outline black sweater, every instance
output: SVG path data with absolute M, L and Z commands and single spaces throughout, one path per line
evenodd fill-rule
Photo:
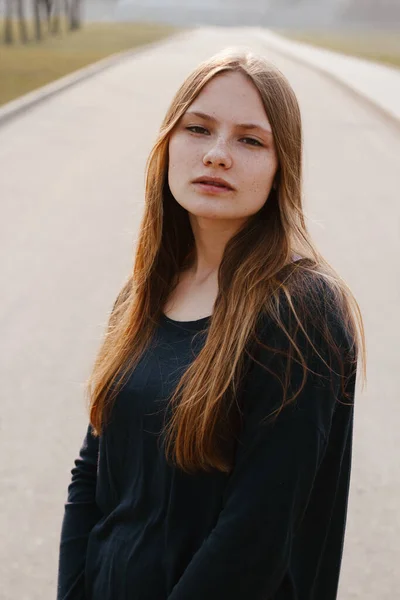
M 100 438 L 93 438 L 89 425 L 72 474 L 61 530 L 57 600 L 336 600 L 343 549 L 351 464 L 355 377 L 354 365 L 347 364 L 349 401 L 340 394 L 340 377 L 324 370 L 314 354 L 309 361 L 314 370 L 332 378 L 332 384 L 309 373 L 304 389 L 293 404 L 285 408 L 274 425 L 259 424 L 280 403 L 283 391 L 277 379 L 255 361 L 246 378 L 243 397 L 243 422 L 235 449 L 234 468 L 229 475 L 217 471 L 188 475 L 167 463 L 159 435 L 167 399 L 178 379 L 204 343 L 210 317 L 188 322 L 177 322 L 162 314 L 153 346 L 144 354 L 116 399 L 111 421 Z M 260 349 L 255 356 L 262 365 L 280 367 L 281 355 Z M 273 337 L 279 344 L 283 339 L 270 323 L 262 329 L 261 340 L 270 344 Z M 297 391 L 303 375 L 303 366 L 293 362 L 291 383 Z M 334 335 L 345 353 L 350 341 L 339 325 Z M 326 358 L 329 349 L 321 343 L 319 348 Z

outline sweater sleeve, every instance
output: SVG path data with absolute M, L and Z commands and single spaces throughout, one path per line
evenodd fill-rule
M 340 366 L 333 365 L 334 373 L 308 348 L 303 334 L 296 339 L 308 365 L 316 374 L 309 373 L 305 386 L 294 402 L 283 409 L 274 424 L 266 425 L 265 418 L 282 402 L 282 386 L 270 370 L 282 379 L 284 360 L 279 352 L 262 350 L 256 356 L 258 362 L 250 373 L 250 382 L 246 386 L 244 419 L 233 469 L 228 479 L 221 512 L 214 528 L 194 556 L 170 594 L 167 600 L 222 600 L 265 600 L 273 597 L 281 587 L 290 562 L 292 539 L 306 509 L 319 466 L 324 456 L 336 402 L 335 395 L 339 390 Z M 281 334 L 270 325 L 264 329 L 260 340 L 272 346 L 277 350 L 288 347 Z M 302 363 L 292 362 L 290 384 L 294 392 L 299 389 L 303 374 Z M 326 360 L 330 353 L 329 348 L 310 326 L 308 331 L 321 355 Z M 286 598 L 293 598 L 289 590 Z
M 84 580 L 87 544 L 89 535 L 94 526 L 101 518 L 102 514 L 96 503 L 96 489 L 99 448 L 99 438 L 92 435 L 92 428 L 89 422 L 79 456 L 75 461 L 75 467 L 71 470 L 72 477 L 68 490 L 68 497 L 66 502 L 61 530 L 58 571 L 57 600 L 85 600 Z M 113 304 L 109 320 L 109 325 L 111 324 L 118 306 L 127 298 L 131 283 L 130 277 L 124 284 L 117 296 Z
M 86 554 L 89 533 L 102 516 L 95 499 L 96 491 L 97 467 L 99 443 L 99 438 L 95 438 L 91 432 L 91 425 L 89 424 L 79 455 L 75 462 L 75 466 L 71 471 L 72 477 L 68 489 L 68 495 L 65 507 L 61 531 L 58 571 L 57 600 L 85 600 L 84 578 Z

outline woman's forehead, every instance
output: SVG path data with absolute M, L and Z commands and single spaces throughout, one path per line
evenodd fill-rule
M 201 118 L 205 117 L 208 121 L 217 123 L 229 121 L 234 126 L 241 127 L 249 125 L 248 129 L 263 128 L 267 131 L 271 132 L 269 121 L 258 89 L 241 73 L 225 73 L 215 77 L 205 85 L 197 97 L 187 109 L 184 114 Z

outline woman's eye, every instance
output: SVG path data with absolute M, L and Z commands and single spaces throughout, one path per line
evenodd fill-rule
M 194 133 L 199 133 L 201 134 L 205 132 L 208 133 L 208 130 L 203 127 L 199 126 L 190 126 L 186 128 L 186 129 Z M 264 146 L 259 141 L 253 138 L 247 137 L 241 139 L 246 140 L 246 144 L 253 146 Z
M 193 133 L 201 133 L 208 130 L 200 126 L 190 126 L 186 128 L 190 131 L 195 130 L 203 130 L 201 131 L 193 131 Z
M 247 138 L 241 138 L 247 140 L 251 142 L 250 145 L 254 145 L 261 146 L 263 145 L 257 140 L 253 138 L 245 137 Z

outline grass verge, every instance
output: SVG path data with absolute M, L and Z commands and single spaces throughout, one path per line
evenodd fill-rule
M 386 31 L 384 32 L 376 30 L 360 32 L 337 31 L 301 31 L 280 29 L 275 32 L 293 40 L 307 43 L 311 45 L 325 48 L 376 62 L 385 64 L 389 66 L 400 68 L 400 31 Z
M 175 27 L 161 24 L 135 23 L 84 23 L 81 29 L 67 33 L 65 21 L 61 25 L 60 34 L 50 36 L 45 32 L 43 42 L 31 41 L 25 45 L 18 42 L 13 45 L 0 44 L 0 105 L 51 82 L 63 76 L 115 53 L 133 48 L 165 38 L 181 30 Z M 28 37 L 33 41 L 33 24 L 28 22 Z M 18 39 L 17 23 L 14 23 L 15 39 Z M 4 22 L 0 20 L 1 39 L 4 29 Z

